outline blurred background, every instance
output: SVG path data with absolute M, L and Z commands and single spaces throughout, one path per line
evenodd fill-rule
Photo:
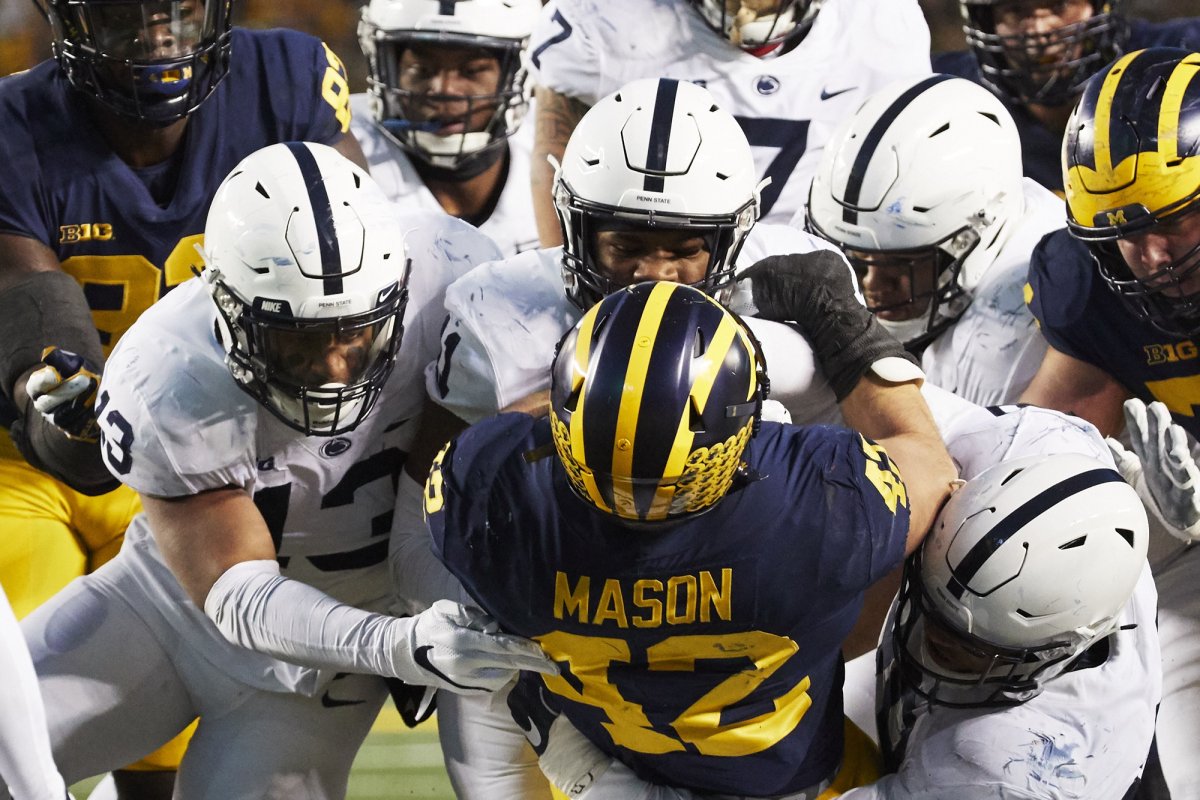
M 235 24 L 253 28 L 290 27 L 320 36 L 343 58 L 349 72 L 351 90 L 357 92 L 365 90 L 365 65 L 358 47 L 355 31 L 360 0 L 239 0 L 235 13 Z M 30 0 L 0 0 L 0 75 L 6 75 L 29 67 L 50 56 L 48 26 Z M 956 0 L 919 0 L 929 22 L 935 51 L 960 49 L 963 45 Z M 1196 13 L 1195 0 L 1132 0 L 1131 15 L 1157 20 Z

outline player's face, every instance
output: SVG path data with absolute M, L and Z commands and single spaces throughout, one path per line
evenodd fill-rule
M 191 54 L 199 43 L 203 34 L 205 4 L 203 0 L 170 0 L 163 2 L 94 3 L 88 8 L 97 45 L 104 55 L 138 61 L 151 61 L 174 58 Z
M 501 62 L 495 53 L 486 49 L 439 45 L 415 44 L 401 52 L 399 68 L 399 89 L 416 94 L 408 113 L 411 118 L 421 122 L 444 121 L 443 125 L 434 132 L 440 135 L 451 135 L 484 130 L 495 112 L 495 101 L 469 101 L 468 98 L 492 97 L 500 90 Z
M 595 254 L 599 268 L 607 278 L 621 287 L 641 281 L 666 280 L 687 284 L 698 283 L 706 277 L 710 259 L 709 246 L 705 238 L 692 231 L 680 229 L 660 229 L 656 230 L 607 230 L 596 233 Z
M 267 357 L 279 376 L 288 381 L 301 386 L 319 386 L 330 383 L 349 384 L 359 380 L 368 366 L 370 357 L 380 325 L 376 324 L 360 328 L 336 332 L 328 331 L 296 331 L 272 329 L 267 332 L 264 347 Z
M 857 275 L 867 305 L 879 318 L 890 321 L 904 321 L 917 318 L 927 311 L 937 278 L 937 256 L 932 251 L 918 255 L 879 254 L 847 248 L 845 252 Z
M 923 631 L 925 651 L 940 667 L 951 672 L 966 675 L 983 674 L 988 671 L 994 660 L 991 655 L 975 647 L 942 625 L 929 615 L 925 615 Z
M 1177 283 L 1173 278 L 1200 264 L 1200 211 L 1192 211 L 1170 222 L 1159 225 L 1145 232 L 1125 237 L 1117 241 L 1118 250 L 1135 277 L 1163 284 L 1163 294 L 1169 297 L 1189 297 L 1200 293 L 1200 269 L 1196 269 Z M 1168 265 L 1173 265 L 1169 272 L 1163 272 Z
M 1027 68 L 1036 71 L 1038 62 L 1049 65 L 1063 59 L 1076 59 L 1082 55 L 1083 42 L 1069 43 L 1052 39 L 1052 35 L 1065 27 L 1085 22 L 1093 16 L 1094 8 L 1091 0 L 1015 0 L 998 6 L 995 10 L 995 32 L 1002 37 L 1023 37 L 1024 46 L 1018 45 L 1012 53 L 1017 63 L 1027 64 Z M 1072 48 L 1075 52 L 1067 52 L 1067 48 Z

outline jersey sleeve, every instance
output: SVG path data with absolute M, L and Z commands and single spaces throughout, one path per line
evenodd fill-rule
M 603 9 L 591 0 L 554 0 L 546 5 L 530 39 L 529 52 L 534 80 L 538 85 L 564 95 L 575 98 L 589 105 L 594 105 L 600 98 L 601 57 L 588 27 L 589 19 L 604 20 Z
M 1102 367 L 1104 362 L 1092 349 L 1089 327 L 1096 322 L 1088 312 L 1094 282 L 1099 280 L 1093 260 L 1085 245 L 1073 239 L 1064 228 L 1046 235 L 1038 244 L 1031 255 L 1026 296 L 1029 309 L 1037 320 L 1044 337 L 1053 348 L 1069 356 Z
M 446 290 L 445 308 L 447 313 L 437 362 L 426 369 L 426 385 L 430 398 L 469 423 L 478 421 L 536 392 L 547 389 L 555 345 L 577 319 L 577 313 L 566 299 L 559 274 L 557 250 L 525 253 L 472 270 Z
M 328 45 L 312 36 L 292 31 L 279 30 L 261 33 L 262 54 L 260 68 L 265 74 L 257 80 L 267 88 L 264 100 L 268 102 L 279 120 L 281 140 L 305 141 L 332 144 L 350 129 L 351 113 L 349 84 L 344 64 Z M 237 66 L 239 41 L 235 40 L 232 58 Z
M 180 342 L 157 330 L 150 330 L 151 337 L 140 336 L 136 324 L 125 336 L 105 366 L 96 411 L 102 433 L 102 452 L 107 465 L 116 478 L 140 493 L 160 497 L 180 497 L 227 486 L 251 487 L 257 475 L 254 454 L 257 415 L 254 400 L 238 389 L 220 359 L 195 359 Z

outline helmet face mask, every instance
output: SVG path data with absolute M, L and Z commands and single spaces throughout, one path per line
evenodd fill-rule
M 980 242 L 978 231 L 966 226 L 931 246 L 902 250 L 860 250 L 847 246 L 842 250 L 855 272 L 869 309 L 892 335 L 912 350 L 919 350 L 952 325 L 966 311 L 971 299 L 964 288 L 961 276 L 964 262 Z M 808 213 L 806 217 L 806 228 L 809 232 L 830 240 Z M 883 285 L 883 291 L 874 290 L 873 281 Z
M 730 491 L 743 467 L 742 456 L 755 431 L 767 387 L 764 365 L 752 337 L 736 317 L 698 290 L 669 282 L 646 282 L 620 290 L 596 304 L 560 342 L 553 365 L 551 391 L 551 426 L 556 450 L 572 493 L 588 505 L 635 527 L 674 523 L 708 511 Z
M 811 25 L 820 3 L 813 0 L 689 0 L 709 27 L 736 46 L 749 50 L 770 47 L 803 35 Z
M 907 560 L 892 633 L 893 652 L 903 678 L 914 691 L 938 704 L 960 707 L 1003 705 L 1024 702 L 1039 693 L 1046 681 L 1061 673 L 1081 654 L 1116 630 L 1119 618 L 1147 564 L 1148 524 L 1139 496 L 1109 464 L 1075 453 L 1021 457 L 994 465 L 958 489 L 942 509 L 921 549 Z
M 568 296 L 580 310 L 587 310 L 604 297 L 633 282 L 615 274 L 600 253 L 599 238 L 600 232 L 616 230 L 647 234 L 662 233 L 664 240 L 670 240 L 672 233 L 687 234 L 704 240 L 707 259 L 702 278 L 687 284 L 721 300 L 733 282 L 737 255 L 754 220 L 757 208 L 751 201 L 731 215 L 694 218 L 682 215 L 628 212 L 620 208 L 587 202 L 571 192 L 565 181 L 556 185 L 556 204 L 560 215 L 568 215 L 571 240 L 563 250 L 563 272 Z
M 1059 673 L 1066 660 L 1082 652 L 1084 642 L 1070 638 L 1027 648 L 1007 647 L 990 643 L 956 628 L 954 624 L 940 615 L 920 579 L 920 559 L 917 553 L 905 567 L 895 625 L 892 630 L 893 650 L 905 684 L 919 695 L 936 704 L 956 708 L 995 707 L 1020 704 L 1040 693 L 1047 672 Z
M 370 177 L 331 148 L 314 144 L 286 143 L 265 148 L 245 158 L 221 184 L 211 206 L 205 232 L 205 278 L 218 311 L 218 335 L 227 353 L 226 362 L 237 385 L 283 422 L 306 435 L 333 435 L 353 430 L 373 408 L 394 365 L 403 332 L 402 321 L 408 297 L 402 235 L 391 204 Z
M 116 114 L 154 125 L 166 125 L 183 118 L 199 107 L 228 72 L 232 0 L 52 0 L 47 4 L 54 37 L 54 52 L 69 82 Z
M 509 137 L 515 133 L 528 110 L 531 88 L 522 57 L 540 6 L 536 0 L 503 3 L 492 0 L 460 0 L 452 5 L 450 16 L 442 14 L 444 5 L 433 0 L 374 0 L 363 8 L 359 31 L 360 44 L 369 64 L 368 89 L 376 122 L 407 153 L 425 164 L 452 171 L 468 170 L 472 165 L 492 163 Z M 439 89 L 433 78 L 454 73 L 456 93 Z
M 1123 52 L 1129 33 L 1128 24 L 1119 12 L 1124 0 L 1096 0 L 1090 3 L 1071 0 L 1070 7 L 1093 6 L 1098 8 L 1089 15 L 1045 33 L 1003 33 L 999 30 L 1006 26 L 1000 20 L 1004 7 L 1014 5 L 1013 0 L 959 0 L 968 46 L 975 54 L 984 83 L 1013 103 L 1058 106 L 1072 104 L 1090 77 Z
M 750 146 L 736 120 L 720 108 L 706 90 L 692 83 L 666 79 L 644 79 L 629 83 L 588 110 L 573 132 L 554 178 L 554 204 L 563 234 L 563 278 L 568 299 L 584 312 L 602 297 L 629 282 L 598 261 L 597 233 L 619 227 L 627 230 L 689 232 L 705 241 L 710 256 L 703 278 L 693 281 L 696 287 L 715 296 L 732 283 L 736 258 L 758 215 L 760 185 Z M 642 274 L 631 279 L 675 278 L 671 275 Z

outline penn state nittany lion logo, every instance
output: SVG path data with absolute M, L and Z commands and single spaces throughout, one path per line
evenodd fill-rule
M 771 95 L 778 91 L 781 85 L 779 79 L 771 75 L 760 75 L 755 82 L 755 90 L 762 95 Z

